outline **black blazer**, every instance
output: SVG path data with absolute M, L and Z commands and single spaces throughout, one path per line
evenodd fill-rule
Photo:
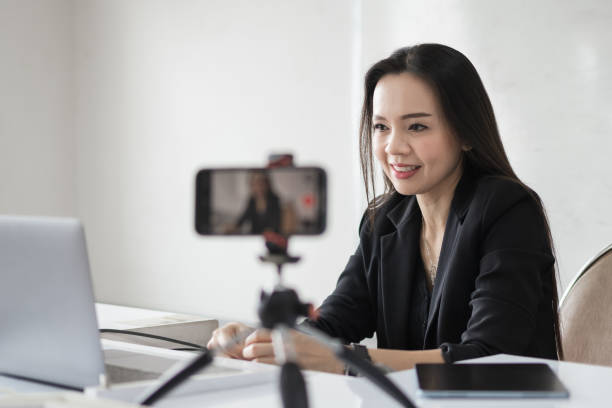
M 532 195 L 524 188 L 512 181 L 492 176 L 480 177 L 466 171 L 456 188 L 445 230 L 425 331 L 424 348 L 441 348 L 446 362 L 501 353 L 557 359 L 555 338 L 553 305 L 554 259 L 549 245 L 543 216 Z M 360 244 L 339 278 L 336 289 L 319 308 L 319 319 L 312 324 L 329 334 L 349 342 L 357 342 L 376 333 L 379 348 L 405 349 L 408 328 L 409 299 L 418 252 L 422 218 L 415 196 L 405 196 L 395 193 L 378 211 L 372 230 L 365 214 L 360 226 Z
M 245 222 L 249 222 L 249 232 L 252 234 L 261 234 L 266 230 L 270 230 L 279 233 L 281 228 L 281 210 L 280 199 L 276 194 L 269 192 L 266 196 L 266 210 L 262 213 L 258 213 L 256 207 L 256 201 L 254 196 L 250 197 L 246 208 L 236 223 L 236 227 L 241 227 Z

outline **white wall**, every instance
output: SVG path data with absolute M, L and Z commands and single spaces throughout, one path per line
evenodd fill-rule
M 74 110 L 73 17 L 73 1 L 67 0 L 46 1 L 42 0 L 0 0 L 0 214 L 22 214 L 75 215 L 75 185 Z
M 260 264 L 256 257 L 264 251 L 263 241 L 256 238 L 201 238 L 193 232 L 194 177 L 199 167 L 264 165 L 268 153 L 290 151 L 296 154 L 297 164 L 321 165 L 329 171 L 330 211 L 328 232 L 320 238 L 294 238 L 290 250 L 304 258 L 300 265 L 287 267 L 288 282 L 297 287 L 304 298 L 319 303 L 333 288 L 339 273 L 354 248 L 359 217 L 355 206 L 354 177 L 358 177 L 354 147 L 351 89 L 352 9 L 350 0 L 293 2 L 283 0 L 249 1 L 89 1 L 76 2 L 77 146 L 77 208 L 87 230 L 96 294 L 101 301 L 254 320 L 259 288 L 273 281 L 273 267 Z
M 363 69 L 400 46 L 426 42 L 439 42 L 455 47 L 467 55 L 477 68 L 491 97 L 504 143 L 511 162 L 519 176 L 540 194 L 549 213 L 558 256 L 563 289 L 584 263 L 600 249 L 612 242 L 612 222 L 608 214 L 612 205 L 612 184 L 609 167 L 612 150 L 612 76 L 612 3 L 604 0 L 572 1 L 549 0 L 501 2 L 482 0 L 441 0 L 401 2 L 386 0 L 363 0 Z
M 612 5 L 604 0 L 517 2 L 462 0 L 397 2 L 389 0 L 291 1 L 275 0 L 247 1 L 39 0 L 0 2 L 0 212 L 77 215 L 83 219 L 87 230 L 96 294 L 101 301 L 253 320 L 258 288 L 272 282 L 272 270 L 254 260 L 264 249 L 258 239 L 200 238 L 193 231 L 193 178 L 197 169 L 207 166 L 260 165 L 270 151 L 294 151 L 298 163 L 320 165 L 328 169 L 330 182 L 330 226 L 322 238 L 295 238 L 291 250 L 305 257 L 301 264 L 287 269 L 289 283 L 296 286 L 304 297 L 318 303 L 328 294 L 356 242 L 356 230 L 363 201 L 356 156 L 356 112 L 360 101 L 361 77 L 368 66 L 400 46 L 429 41 L 446 43 L 463 51 L 476 65 L 491 96 L 510 158 L 519 175 L 540 193 L 549 211 L 558 249 L 562 279 L 565 285 L 584 261 L 611 240 L 611 224 L 606 215 L 612 201 L 606 166 L 611 149 L 612 123 L 610 93 Z

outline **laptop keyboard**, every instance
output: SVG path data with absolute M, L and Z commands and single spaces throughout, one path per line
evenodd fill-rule
M 162 374 L 131 368 L 118 366 L 105 364 L 105 368 L 106 372 L 107 380 L 110 384 L 119 384 L 128 382 L 148 380 L 153 380 L 158 378 Z
M 179 361 L 174 359 L 148 355 L 146 354 L 114 349 L 104 350 L 105 365 L 107 380 L 111 384 L 116 384 L 135 381 L 153 380 L 159 378 L 162 373 Z
M 180 360 L 156 356 L 140 353 L 115 349 L 105 349 L 104 353 L 107 381 L 111 384 L 119 384 L 129 382 L 138 381 L 153 380 L 158 378 L 167 370 Z M 219 366 L 213 364 L 204 368 L 202 373 L 209 375 L 221 375 L 236 374 L 242 372 L 239 369 Z

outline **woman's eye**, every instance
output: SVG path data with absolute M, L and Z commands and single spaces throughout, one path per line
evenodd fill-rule
M 373 127 L 375 131 L 383 131 L 389 129 L 383 124 L 375 124 Z
M 427 126 L 417 123 L 413 123 L 415 124 L 410 125 L 409 130 L 419 132 L 424 130 L 427 129 Z

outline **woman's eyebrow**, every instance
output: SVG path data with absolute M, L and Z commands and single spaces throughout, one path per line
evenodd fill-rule
M 417 113 L 413 113 L 405 114 L 400 117 L 402 120 L 412 118 L 424 117 L 428 117 L 432 116 L 432 114 L 423 112 L 419 112 Z
M 417 112 L 415 113 L 410 113 L 402 115 L 400 118 L 402 120 L 413 118 L 425 117 L 429 117 L 433 115 L 432 114 L 424 112 Z M 373 119 L 378 120 L 386 120 L 386 118 L 380 115 L 375 115 L 374 114 Z

